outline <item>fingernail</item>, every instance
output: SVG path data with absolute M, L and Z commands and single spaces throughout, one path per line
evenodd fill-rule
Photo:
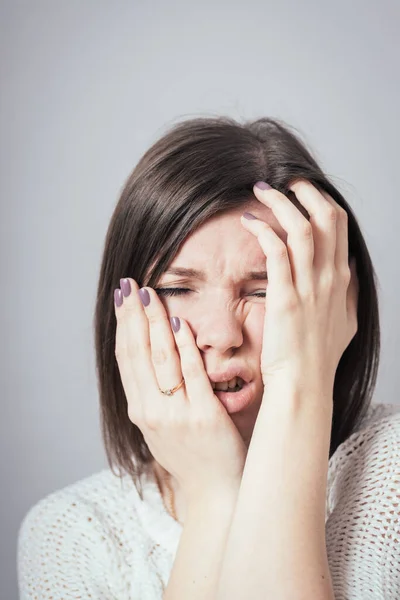
M 144 306 L 146 307 L 149 305 L 150 301 L 150 296 L 148 290 L 144 288 L 142 288 L 138 290 L 139 296 Z
M 180 328 L 180 319 L 177 317 L 174 317 L 170 318 L 171 325 L 174 332 L 178 332 Z
M 248 212 L 244 212 L 243 215 L 246 219 L 257 219 L 257 217 L 253 215 L 254 214 Z
M 256 183 L 255 186 L 256 187 L 259 189 L 263 190 L 267 190 L 272 189 L 272 186 L 271 186 L 267 183 L 263 181 L 260 181 Z
M 119 307 L 121 306 L 123 302 L 123 298 L 121 290 L 118 288 L 114 290 L 114 300 L 117 307 Z
M 121 279 L 120 280 L 120 284 L 122 292 L 124 296 L 124 297 L 128 297 L 130 295 L 131 291 L 131 285 L 129 281 L 129 279 L 125 278 Z

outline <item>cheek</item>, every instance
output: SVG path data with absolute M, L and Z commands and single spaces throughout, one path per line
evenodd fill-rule
M 184 318 L 185 306 L 184 302 L 179 297 L 165 296 L 159 295 L 158 298 L 163 306 L 166 312 L 169 316 L 173 316 L 179 314 L 181 314 Z
M 258 302 L 248 302 L 246 306 L 243 310 L 245 315 L 243 327 L 250 346 L 255 350 L 261 353 L 263 334 L 263 330 L 265 314 L 265 307 L 264 303 Z M 185 300 L 178 297 L 172 297 L 158 296 L 165 309 L 167 316 L 171 317 L 175 315 L 179 315 L 192 325 L 197 321 L 197 312 L 196 308 Z M 209 308 L 212 310 L 212 303 Z
M 163 296 L 159 297 L 168 317 L 176 316 L 180 316 L 189 322 L 193 316 L 194 312 L 190 305 L 187 301 L 183 300 L 178 297 L 168 297 Z

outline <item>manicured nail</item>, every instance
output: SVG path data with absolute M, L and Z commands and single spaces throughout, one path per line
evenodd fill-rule
M 255 186 L 256 187 L 261 190 L 267 190 L 272 189 L 272 186 L 271 186 L 267 183 L 263 181 L 260 181 L 256 183 Z
M 180 327 L 180 319 L 177 317 L 171 317 L 170 320 L 172 328 L 175 333 L 179 331 Z
M 114 300 L 117 307 L 119 307 L 121 306 L 123 302 L 123 298 L 121 290 L 118 288 L 114 290 Z
M 149 305 L 150 301 L 150 296 L 148 290 L 144 288 L 142 288 L 138 290 L 139 296 L 144 306 L 146 307 Z
M 257 217 L 253 215 L 254 214 L 248 212 L 244 212 L 242 216 L 246 218 L 247 219 L 257 219 Z
M 130 295 L 131 291 L 131 285 L 129 279 L 125 278 L 121 279 L 120 280 L 120 284 L 122 292 L 124 296 L 124 297 L 128 297 Z

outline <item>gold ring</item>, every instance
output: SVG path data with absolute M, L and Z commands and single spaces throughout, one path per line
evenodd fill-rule
M 164 394 L 170 396 L 176 392 L 183 384 L 184 382 L 184 378 L 182 378 L 182 380 L 177 386 L 172 389 L 165 390 L 161 390 L 161 388 L 158 389 Z

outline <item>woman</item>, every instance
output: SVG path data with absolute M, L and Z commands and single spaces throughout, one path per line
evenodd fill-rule
M 109 224 L 101 267 L 94 324 L 103 438 L 110 468 L 48 495 L 29 511 L 21 526 L 18 543 L 18 568 L 21 597 L 195 600 L 253 598 L 384 599 L 400 597 L 399 539 L 400 409 L 392 404 L 371 404 L 378 368 L 380 345 L 378 302 L 373 265 L 355 216 L 339 191 L 330 182 L 299 138 L 284 123 L 266 117 L 243 125 L 223 117 L 192 119 L 174 126 L 145 153 L 127 181 Z

